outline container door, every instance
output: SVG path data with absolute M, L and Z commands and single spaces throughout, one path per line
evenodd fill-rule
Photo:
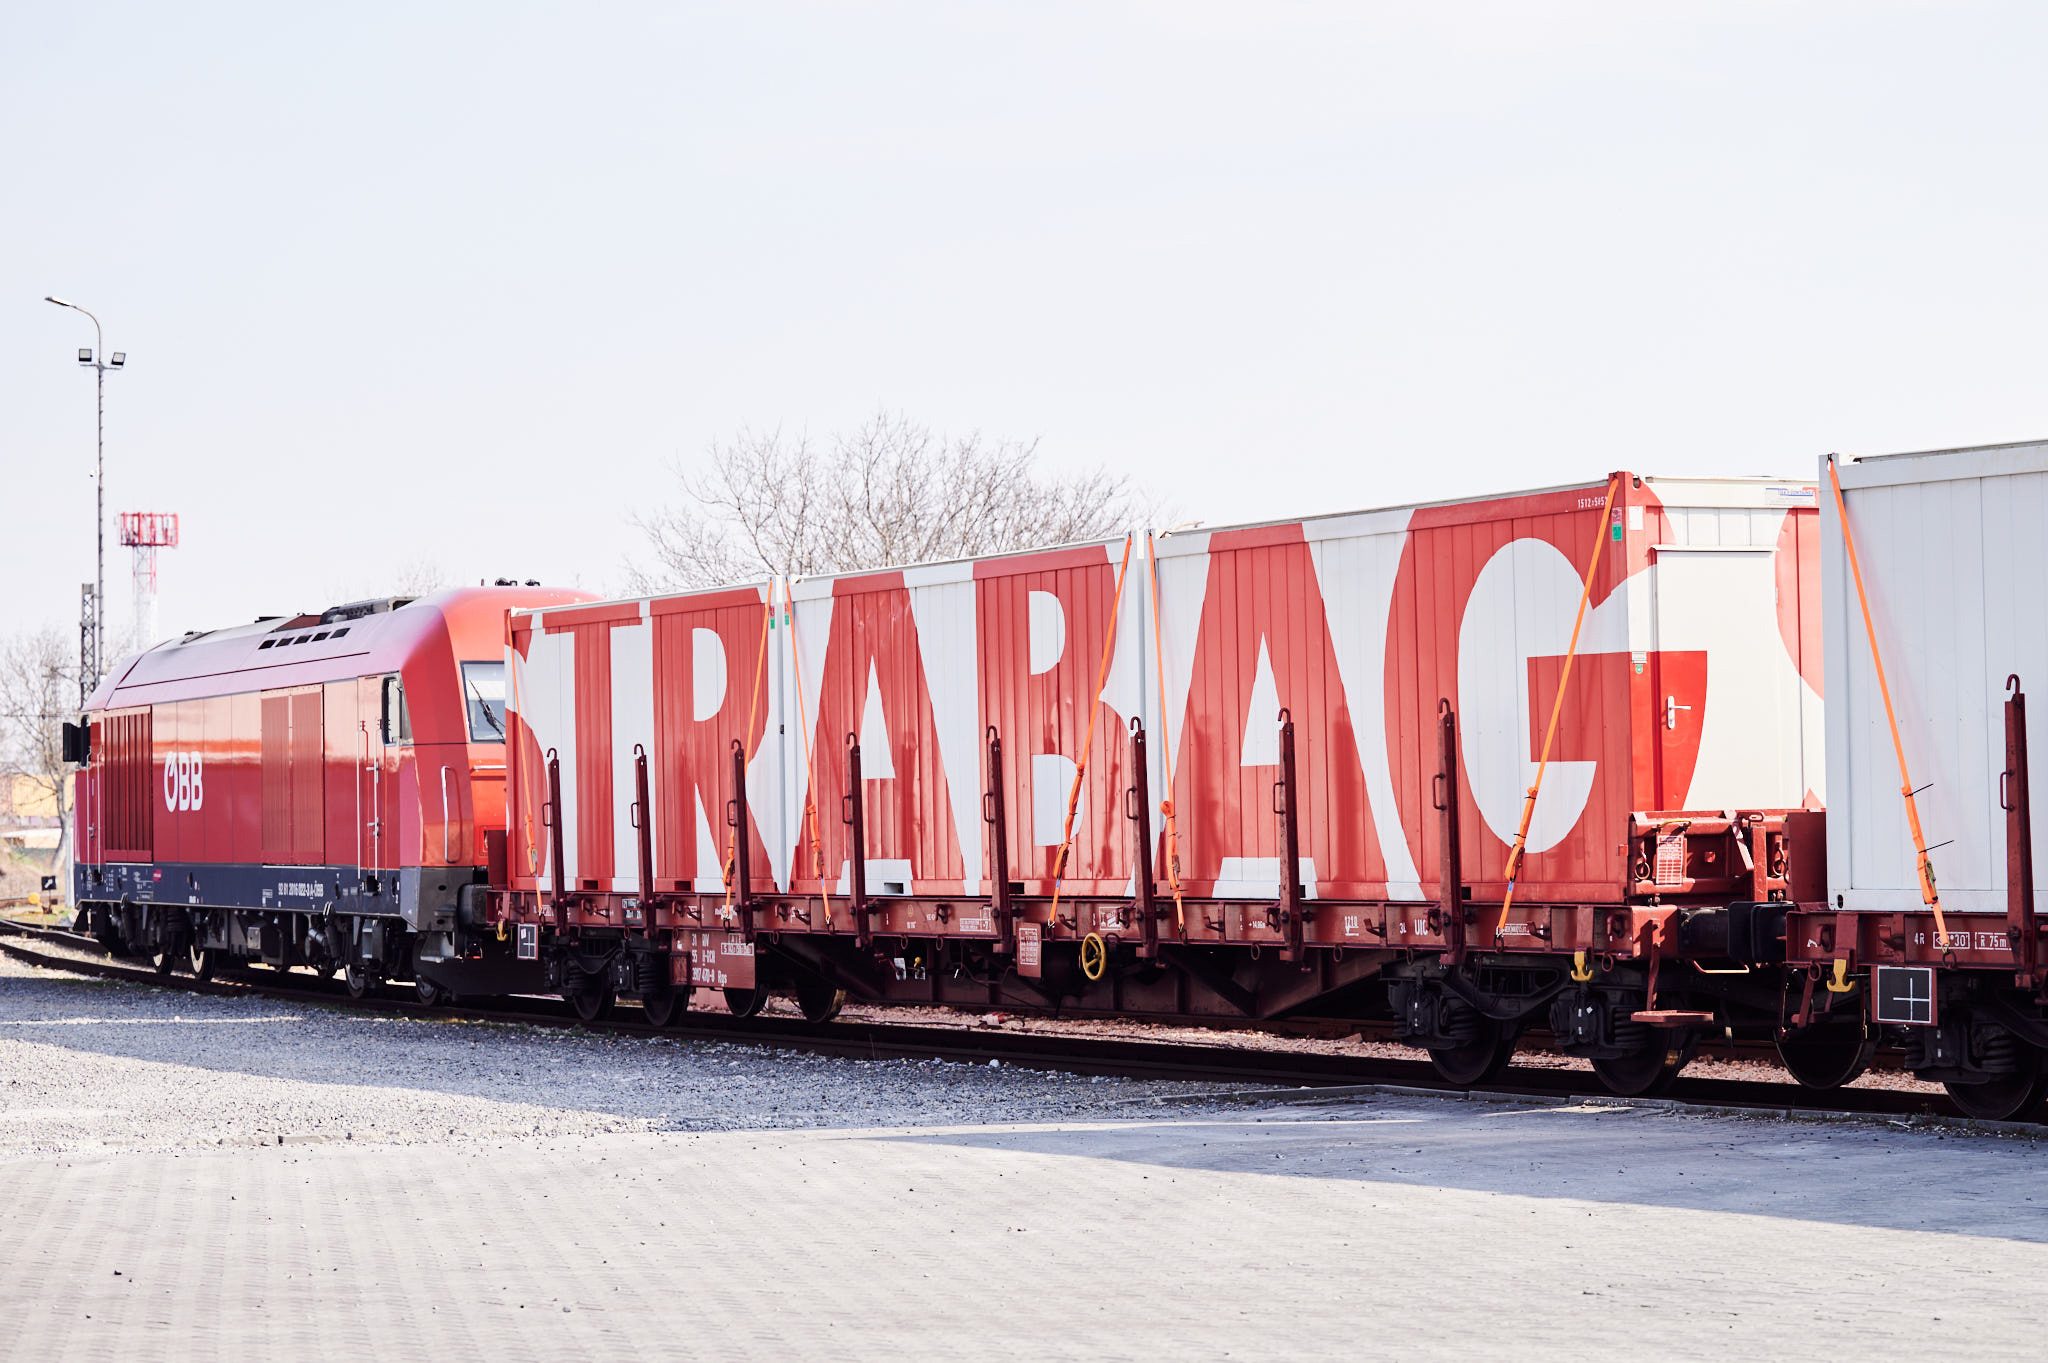
M 1799 674 L 1781 639 L 1777 618 L 1775 561 L 1772 547 L 1657 548 L 1653 569 L 1655 602 L 1654 647 L 1649 657 L 1652 746 L 1658 808 L 1702 810 L 1798 806 L 1802 799 Z

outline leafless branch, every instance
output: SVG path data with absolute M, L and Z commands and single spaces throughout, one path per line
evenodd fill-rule
M 1036 469 L 1037 442 L 939 434 L 900 415 L 883 413 L 832 440 L 823 453 L 805 436 L 745 431 L 714 446 L 698 470 L 676 470 L 682 503 L 634 516 L 654 563 L 629 567 L 636 591 L 727 585 L 772 574 L 805 575 L 858 570 L 986 554 L 1108 537 L 1158 511 L 1156 504 L 1133 490 L 1126 478 L 1099 471 L 1047 476 Z

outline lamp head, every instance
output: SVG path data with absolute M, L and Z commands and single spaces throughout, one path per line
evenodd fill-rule
M 80 364 L 85 365 L 92 363 L 93 351 L 88 348 L 81 348 L 78 352 L 78 360 Z
M 125 363 L 125 352 L 113 352 L 109 359 L 110 366 L 114 368 L 121 368 Z
M 45 301 L 61 306 L 68 307 L 76 306 L 66 300 L 53 296 L 46 296 Z

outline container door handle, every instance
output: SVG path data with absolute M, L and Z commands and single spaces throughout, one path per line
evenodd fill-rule
M 1690 711 L 1693 706 L 1676 703 L 1675 696 L 1667 696 L 1666 717 L 1666 728 L 1676 730 L 1678 722 L 1677 717 L 1679 711 Z

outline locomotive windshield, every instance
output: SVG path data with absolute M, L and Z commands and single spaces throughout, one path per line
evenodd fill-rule
M 462 668 L 470 736 L 473 742 L 504 742 L 504 663 L 495 662 L 464 662 Z

